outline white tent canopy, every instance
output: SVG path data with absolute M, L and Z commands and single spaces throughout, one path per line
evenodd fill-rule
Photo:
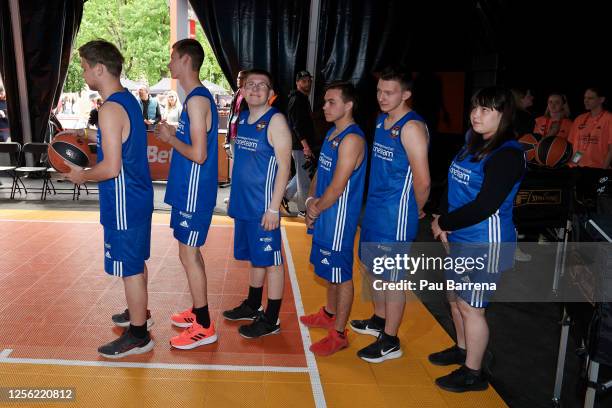
M 158 94 L 166 92 L 171 90 L 171 78 L 162 78 L 159 82 L 151 86 L 149 90 L 151 94 Z M 229 93 L 222 86 L 218 85 L 204 79 L 203 83 L 209 90 L 212 94 L 219 95 L 226 95 Z
M 122 77 L 120 80 L 122 86 L 126 88 L 131 91 L 136 91 L 145 84 L 142 82 L 134 81 L 127 78 Z

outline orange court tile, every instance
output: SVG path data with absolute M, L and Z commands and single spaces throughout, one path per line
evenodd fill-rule
M 298 322 L 298 313 L 316 311 L 324 302 L 325 288 L 320 280 L 315 280 L 309 262 L 310 240 L 300 219 L 283 220 L 284 254 L 286 283 L 281 316 L 282 334 L 251 341 L 239 337 L 236 324 L 220 318 L 221 310 L 237 305 L 247 294 L 249 265 L 233 259 L 233 224 L 227 217 L 215 216 L 203 254 L 207 268 L 210 310 L 219 334 L 219 342 L 190 351 L 171 350 L 167 340 L 179 331 L 169 325 L 169 314 L 190 307 L 190 295 L 174 239 L 168 226 L 169 214 L 155 214 L 149 270 L 149 301 L 155 323 L 151 331 L 156 344 L 153 352 L 119 361 L 108 362 L 97 355 L 96 348 L 119 334 L 109 316 L 124 309 L 125 303 L 121 281 L 103 272 L 102 231 L 96 212 L 0 210 L 0 327 L 0 378 L 4 387 L 70 387 L 76 390 L 76 401 L 61 404 L 72 407 L 172 407 L 179 406 L 202 407 L 341 407 L 506 407 L 492 387 L 485 392 L 456 395 L 439 390 L 433 383 L 434 378 L 449 370 L 427 364 L 427 353 L 451 344 L 451 340 L 417 298 L 410 297 L 400 334 L 405 356 L 379 365 L 365 363 L 356 357 L 356 351 L 374 339 L 349 333 L 350 348 L 330 357 L 317 359 L 304 348 L 326 334 L 321 330 L 305 330 Z M 351 319 L 371 315 L 371 305 L 362 301 L 360 275 L 355 273 L 355 299 Z M 11 404 L 0 402 L 0 406 L 27 406 Z

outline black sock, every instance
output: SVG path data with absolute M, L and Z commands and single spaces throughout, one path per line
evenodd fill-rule
M 249 287 L 249 291 L 247 300 L 247 304 L 254 310 L 258 310 L 261 305 L 262 298 L 263 292 L 263 286 L 258 288 L 250 286 Z
M 130 333 L 135 337 L 142 339 L 146 337 L 148 332 L 147 329 L 147 324 L 145 323 L 146 324 L 140 326 L 136 326 L 130 323 L 129 330 Z
M 278 318 L 282 301 L 282 299 L 268 299 L 267 307 L 265 313 L 267 320 L 276 325 Z
M 373 323 L 379 327 L 383 328 L 385 327 L 386 319 L 378 316 L 375 314 L 374 314 L 371 319 Z
M 327 311 L 326 307 L 323 307 L 323 310 L 326 315 L 330 318 L 334 317 L 335 314 L 333 313 L 329 313 L 331 312 Z
M 464 348 L 459 347 L 456 343 L 455 347 L 463 354 L 466 354 L 466 349 Z
M 198 308 L 192 307 L 192 313 L 194 313 L 196 317 L 196 322 L 205 328 L 209 328 L 211 323 L 210 320 L 209 310 L 208 305 L 206 305 L 200 308 Z
M 345 335 L 344 331 L 340 331 L 336 330 L 336 331 L 341 338 L 344 338 L 345 336 Z
M 399 343 L 399 338 L 396 336 L 394 336 L 390 335 L 383 331 L 383 340 L 384 340 L 393 344 L 395 344 Z
M 477 377 L 480 377 L 481 373 L 481 369 L 475 370 L 470 368 L 466 365 L 464 365 L 465 368 L 468 372 L 469 373 Z

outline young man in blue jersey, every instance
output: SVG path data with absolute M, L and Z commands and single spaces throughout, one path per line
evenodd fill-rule
M 326 90 L 323 109 L 326 121 L 335 124 L 328 132 L 321 149 L 317 170 L 312 182 L 306 204 L 307 208 L 306 225 L 314 231 L 310 259 L 318 276 L 328 281 L 327 302 L 317 313 L 300 317 L 301 322 L 310 328 L 326 328 L 329 334 L 321 340 L 311 345 L 310 350 L 317 355 L 328 356 L 348 346 L 346 326 L 353 300 L 354 290 L 352 277 L 354 240 L 362 203 L 367 162 L 364 133 L 354 121 L 353 112 L 356 102 L 356 92 L 352 84 L 345 82 L 337 82 L 329 85 Z
M 375 257 L 391 257 L 408 252 L 410 244 L 416 237 L 419 219 L 424 217 L 423 208 L 428 198 L 430 189 L 430 177 L 428 163 L 428 134 L 427 127 L 422 117 L 410 109 L 407 103 L 411 96 L 411 79 L 409 74 L 397 68 L 388 68 L 382 72 L 377 85 L 377 98 L 382 114 L 377 117 L 370 172 L 368 192 L 364 216 L 361 222 L 360 249 L 361 268 L 372 282 L 379 279 L 394 282 L 400 281 L 402 277 L 398 270 L 389 270 L 380 275 L 373 275 L 368 252 L 373 252 Z M 377 340 L 357 353 L 363 360 L 376 363 L 402 356 L 398 334 L 398 330 L 403 317 L 406 294 L 402 291 L 377 291 L 370 285 L 374 306 L 374 313 L 371 318 L 363 320 L 351 320 L 350 327 L 357 333 L 376 336 Z
M 256 338 L 280 332 L 279 316 L 284 286 L 284 272 L 282 265 L 279 208 L 289 178 L 291 157 L 291 134 L 285 118 L 276 108 L 269 106 L 268 100 L 274 94 L 272 79 L 268 72 L 256 69 L 247 71 L 242 91 L 249 108 L 239 114 L 228 215 L 234 219 L 234 255 L 236 259 L 249 261 L 252 265 L 248 298 L 235 308 L 223 312 L 223 316 L 229 321 L 252 320 L 250 324 L 240 326 L 239 333 L 246 338 Z M 268 300 L 265 314 L 261 305 L 264 281 L 267 277 Z
M 154 343 L 149 334 L 147 304 L 148 300 L 145 261 L 149 258 L 150 250 L 151 222 L 153 207 L 153 189 L 149 171 L 147 152 L 147 137 L 142 112 L 135 98 L 120 83 L 123 57 L 114 45 L 102 40 L 96 40 L 79 47 L 83 77 L 89 88 L 99 92 L 104 101 L 99 111 L 99 124 L 97 132 L 97 147 L 98 161 L 95 166 L 87 170 L 71 165 L 71 172 L 66 175 L 74 184 L 82 184 L 87 181 L 99 182 L 100 217 L 104 230 L 104 268 L 106 272 L 123 279 L 128 309 L 128 329 L 117 339 L 98 348 L 98 352 L 105 358 L 120 358 L 128 355 L 145 353 L 153 348 Z M 78 134 L 89 139 L 87 130 L 83 129 Z
M 217 339 L 214 323 L 210 319 L 207 297 L 207 281 L 204 262 L 200 249 L 205 243 L 216 201 L 217 191 L 217 145 L 218 117 L 214 98 L 199 80 L 199 71 L 204 59 L 204 51 L 200 43 L 193 39 L 183 39 L 173 45 L 170 61 L 168 65 L 172 78 L 177 79 L 187 94 L 177 129 L 166 123 L 159 124 L 156 129 L 156 136 L 173 147 L 173 151 L 165 198 L 165 202 L 172 206 L 172 211 L 170 225 L 179 244 L 179 257 L 186 273 L 193 301 L 191 308 L 171 316 L 171 324 L 185 329 L 180 335 L 173 337 L 170 341 L 171 346 L 180 349 L 192 349 L 202 345 L 214 343 Z

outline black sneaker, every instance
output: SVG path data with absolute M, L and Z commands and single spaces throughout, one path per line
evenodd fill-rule
M 255 310 L 249 305 L 245 299 L 240 305 L 232 309 L 227 310 L 222 313 L 224 318 L 231 321 L 248 320 L 253 320 L 257 318 L 258 313 L 264 311 L 263 306 L 260 305 L 259 309 Z
M 122 327 L 129 327 L 130 323 L 129 310 L 125 309 L 122 313 L 112 315 L 111 319 L 113 323 L 117 326 Z M 147 310 L 146 318 L 147 328 L 148 329 L 153 326 L 154 322 L 151 317 L 151 313 L 150 310 Z
M 456 344 L 451 347 L 446 349 L 439 352 L 433 353 L 428 356 L 430 362 L 435 365 L 442 366 L 446 366 L 456 364 L 460 365 L 465 363 L 466 355 L 466 350 L 459 348 Z
M 281 216 L 288 217 L 293 217 L 296 215 L 292 213 L 290 209 L 288 200 L 287 200 L 284 196 L 281 201 L 281 202 L 280 210 Z
M 250 339 L 255 338 L 276 334 L 280 332 L 280 321 L 278 318 L 275 324 L 268 320 L 263 312 L 258 312 L 256 319 L 250 324 L 239 327 L 239 333 L 242 337 Z
M 355 332 L 361 334 L 365 334 L 377 337 L 383 332 L 384 328 L 376 324 L 374 320 L 374 315 L 371 318 L 363 320 L 351 320 L 349 324 L 350 328 Z
M 429 354 L 428 359 L 432 364 L 440 366 L 446 366 L 455 364 L 457 365 L 461 365 L 465 364 L 466 356 L 466 350 L 459 348 L 456 344 L 453 346 L 440 352 Z M 491 375 L 491 369 L 493 365 L 493 354 L 488 350 L 486 349 L 482 364 L 483 371 L 490 375 Z
M 306 216 L 306 212 L 304 211 L 298 211 L 297 216 L 300 218 L 305 218 Z
M 386 360 L 400 358 L 403 353 L 401 349 L 399 340 L 395 340 L 381 332 L 377 340 L 373 343 L 362 349 L 357 352 L 358 357 L 370 363 L 380 363 Z
M 476 374 L 471 370 L 469 370 L 466 366 L 462 365 L 460 368 L 445 376 L 437 378 L 435 382 L 437 386 L 447 391 L 461 393 L 461 392 L 476 391 L 482 391 L 487 389 L 489 384 L 486 378 L 481 374 Z
M 123 334 L 118 338 L 98 348 L 98 352 L 105 358 L 116 359 L 124 357 L 129 355 L 142 354 L 152 350 L 154 343 L 147 331 L 146 337 L 141 339 L 133 336 L 129 330 L 125 330 Z

